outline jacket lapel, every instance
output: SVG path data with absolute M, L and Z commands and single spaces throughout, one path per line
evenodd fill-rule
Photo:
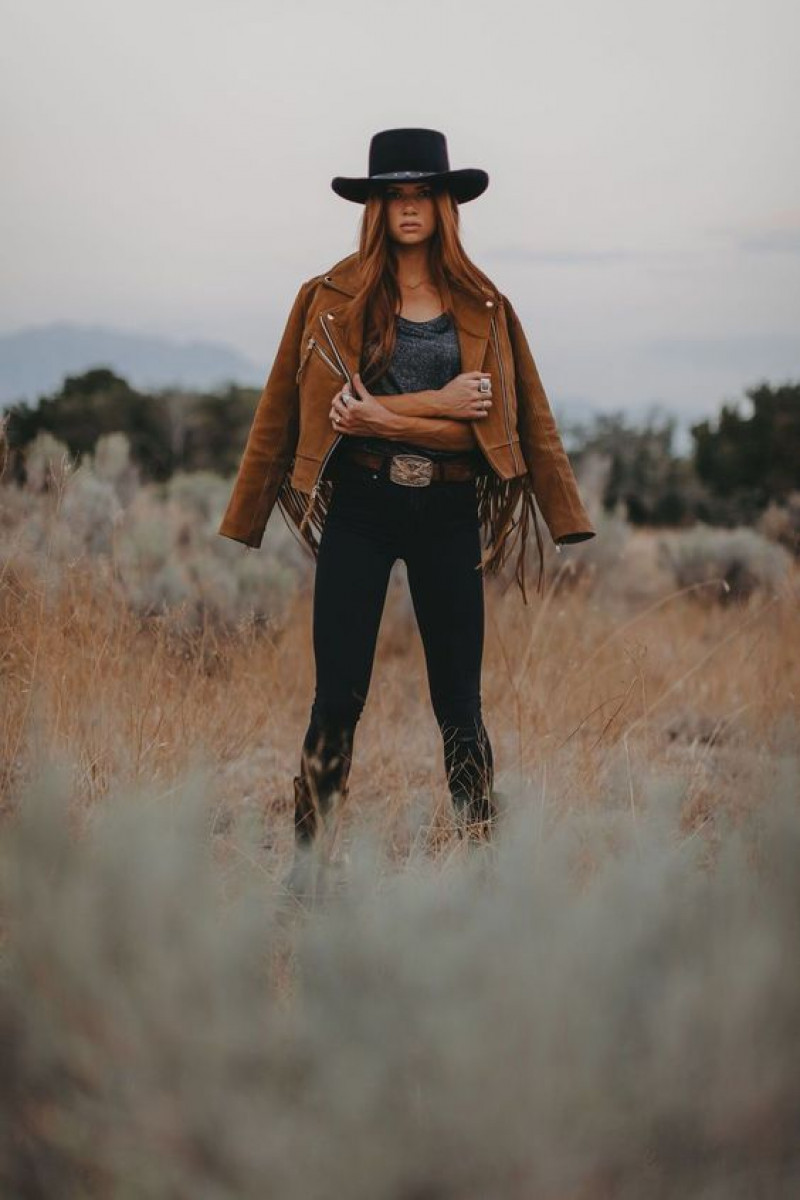
M 461 352 L 461 372 L 478 371 L 483 368 L 487 344 L 489 339 L 491 318 L 496 306 L 489 307 L 458 290 L 453 290 L 452 294 L 455 319 Z

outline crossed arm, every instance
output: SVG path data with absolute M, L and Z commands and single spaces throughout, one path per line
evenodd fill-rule
M 394 418 L 384 435 L 390 439 L 412 442 L 432 449 L 467 450 L 473 448 L 476 444 L 472 421 L 437 416 L 436 391 L 417 392 L 376 397 Z
M 366 394 L 357 375 L 355 389 L 363 402 L 343 406 L 338 392 L 333 402 L 332 411 L 339 414 L 342 422 L 337 426 L 342 432 L 363 433 L 396 441 L 408 441 L 431 449 L 470 450 L 477 445 L 471 418 L 446 416 L 447 405 L 441 391 L 431 390 L 395 395 L 378 395 Z

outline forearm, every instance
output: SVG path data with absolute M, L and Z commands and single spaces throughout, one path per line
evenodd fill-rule
M 421 417 L 429 418 L 442 416 L 442 408 L 440 392 L 436 390 L 422 390 L 424 391 L 385 395 L 372 393 L 378 401 L 392 413 L 398 416 Z
M 411 416 L 404 412 L 395 417 L 387 426 L 384 435 L 390 440 L 411 442 L 432 449 L 461 450 L 471 450 L 477 445 L 474 433 L 472 421 L 433 417 Z

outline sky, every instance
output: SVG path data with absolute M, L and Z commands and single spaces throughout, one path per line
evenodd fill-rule
M 560 415 L 623 410 L 634 416 L 655 406 L 685 425 L 744 399 L 745 388 L 800 380 L 800 93 L 800 7 L 795 0 L 533 0 L 405 0 L 394 5 L 375 0 L 135 0 L 1 0 L 0 75 L 3 155 L 1 332 L 63 319 L 185 339 L 208 338 L 229 342 L 267 370 L 299 283 L 356 249 L 361 206 L 339 198 L 329 186 L 333 175 L 367 175 L 369 137 L 379 129 L 421 125 L 446 133 L 451 167 L 483 167 L 491 177 L 487 192 L 460 208 L 463 245 L 519 312 L 550 400 Z

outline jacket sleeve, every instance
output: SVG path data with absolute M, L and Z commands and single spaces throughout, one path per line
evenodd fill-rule
M 218 530 L 219 534 L 253 547 L 261 545 L 266 524 L 295 451 L 299 433 L 299 393 L 296 378 L 310 280 L 301 285 L 294 300 L 270 371 L 259 400 L 229 501 Z
M 503 295 L 504 304 L 515 369 L 515 386 L 517 398 L 517 422 L 521 448 L 527 466 L 536 500 L 555 543 L 579 542 L 595 536 L 596 532 L 581 499 L 576 479 L 557 428 L 556 423 L 523 327 L 510 301 Z

